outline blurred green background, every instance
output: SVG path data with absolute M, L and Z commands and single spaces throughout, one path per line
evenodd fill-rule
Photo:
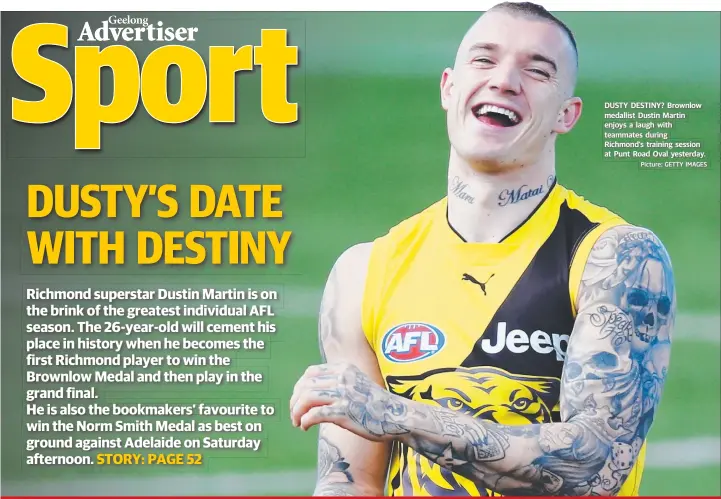
M 144 14 L 173 26 L 199 26 L 201 38 L 193 47 L 206 57 L 208 45 L 258 43 L 260 28 L 286 27 L 292 43 L 301 47 L 301 67 L 291 70 L 290 100 L 301 103 L 301 123 L 282 130 L 259 118 L 258 72 L 239 81 L 240 125 L 216 127 L 207 124 L 207 113 L 181 128 L 154 123 L 141 109 L 126 125 L 104 127 L 102 152 L 72 151 L 73 113 L 53 126 L 33 127 L 10 122 L 10 96 L 38 99 L 41 93 L 20 82 L 9 64 L 9 49 L 17 30 L 35 21 L 68 23 L 75 34 L 88 18 L 96 24 L 108 14 L 2 14 L 3 68 L 2 259 L 2 482 L 4 494 L 304 494 L 313 491 L 316 432 L 303 433 L 290 427 L 286 405 L 294 382 L 308 364 L 317 362 L 316 317 L 322 285 L 336 257 L 348 246 L 380 236 L 390 227 L 445 195 L 448 144 L 437 91 L 441 70 L 452 61 L 459 41 L 477 13 L 406 13 Z M 558 140 L 558 177 L 562 184 L 660 235 L 672 256 L 678 287 L 679 317 L 667 388 L 650 440 L 648 463 L 641 490 L 644 495 L 718 495 L 721 491 L 719 452 L 721 430 L 719 184 L 720 37 L 718 13 L 587 13 L 559 13 L 577 36 L 580 58 L 578 94 L 585 100 L 584 114 L 576 130 Z M 186 467 L 26 467 L 24 461 L 23 351 L 21 286 L 245 286 L 255 284 L 279 289 L 284 296 L 278 326 L 269 351 L 237 358 L 237 365 L 269 373 L 261 388 L 184 393 L 175 386 L 140 392 L 128 388 L 106 389 L 107 400 L 184 400 L 202 398 L 277 403 L 278 414 L 266 422 L 267 441 L 260 455 L 211 453 L 200 471 Z M 28 260 L 24 231 L 57 228 L 122 230 L 201 230 L 222 228 L 295 231 L 285 266 L 211 267 L 33 267 Z M 280 220 L 190 220 L 181 216 L 167 223 L 150 216 L 104 221 L 25 220 L 27 183 L 176 183 L 181 193 L 190 184 L 282 183 L 284 219 Z M 603 103 L 619 101 L 699 102 L 704 105 L 672 130 L 673 138 L 701 140 L 710 165 L 706 170 L 642 171 L 636 162 L 603 161 Z M 52 47 L 47 51 L 69 66 L 73 54 Z M 141 54 L 154 48 L 143 43 L 132 45 Z M 171 94 L 178 91 L 177 80 L 171 79 Z

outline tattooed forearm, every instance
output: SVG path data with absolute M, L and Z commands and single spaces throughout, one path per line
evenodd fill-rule
M 328 394 L 329 398 L 342 398 L 342 405 L 332 404 L 317 408 L 323 417 L 347 417 L 350 423 L 354 426 L 353 430 L 373 439 L 381 440 L 393 435 L 401 435 L 410 431 L 404 424 L 407 414 L 407 403 L 401 398 L 393 395 L 373 382 L 355 366 L 350 365 L 341 369 L 338 387 L 331 392 L 323 391 Z M 330 371 L 326 366 L 318 369 Z
M 402 441 L 433 462 L 453 472 L 471 479 L 478 484 L 499 493 L 519 495 L 536 494 L 578 494 L 582 484 L 569 478 L 583 476 L 591 478 L 604 463 L 594 456 L 599 441 L 593 432 L 578 422 L 520 426 L 508 426 L 478 419 L 443 408 L 428 408 L 424 405 L 413 407 L 411 414 L 413 430 L 409 435 L 401 437 Z M 423 423 L 415 419 L 415 411 L 429 411 L 432 417 Z
M 350 370 L 346 375 L 354 378 L 354 389 L 351 393 L 350 404 L 348 411 L 351 420 L 362 426 L 365 430 L 376 436 L 391 435 L 399 435 L 410 431 L 398 422 L 403 422 L 407 407 L 400 400 L 393 397 L 386 396 L 387 392 L 378 389 L 368 378 L 358 371 Z
M 349 465 L 341 455 L 340 450 L 326 438 L 322 434 L 319 438 L 318 451 L 318 480 L 324 479 L 332 473 L 338 473 L 342 474 L 347 482 L 352 483 L 353 479 L 352 474 L 348 471 Z
M 346 486 L 334 484 L 319 484 L 316 488 L 313 495 L 316 496 L 328 496 L 332 497 L 343 496 L 357 496 L 352 489 Z
M 336 496 L 339 495 L 355 495 L 353 492 L 353 485 L 354 481 L 350 469 L 350 465 L 341 454 L 340 449 L 325 437 L 322 429 L 318 441 L 318 460 L 317 483 L 314 495 Z

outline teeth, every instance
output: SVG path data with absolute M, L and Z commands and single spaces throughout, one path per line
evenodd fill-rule
M 476 114 L 477 117 L 484 115 L 491 112 L 507 115 L 513 123 L 518 123 L 519 119 L 515 112 L 507 109 L 492 105 L 486 104 L 477 109 Z

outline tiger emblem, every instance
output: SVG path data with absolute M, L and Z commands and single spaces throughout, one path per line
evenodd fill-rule
M 474 417 L 507 425 L 520 425 L 549 422 L 553 421 L 553 413 L 558 410 L 560 379 L 513 374 L 499 368 L 483 366 L 477 367 L 439 368 L 416 376 L 387 376 L 386 381 L 389 390 L 393 393 L 415 401 L 435 405 Z M 409 448 L 397 449 L 403 454 L 402 461 L 411 465 L 402 466 L 398 477 L 391 477 L 391 483 L 402 481 L 404 492 L 412 490 L 410 472 L 415 475 L 414 482 L 431 495 L 498 495 L 475 484 L 462 476 L 457 475 L 419 455 Z

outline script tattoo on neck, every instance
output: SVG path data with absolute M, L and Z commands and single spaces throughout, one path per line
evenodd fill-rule
M 517 188 L 513 189 L 504 189 L 499 193 L 498 200 L 498 205 L 502 207 L 520 202 L 546 193 L 547 189 L 542 184 L 532 188 L 525 184 Z
M 468 183 L 464 182 L 457 176 L 450 181 L 449 190 L 451 194 L 460 199 L 472 205 L 475 201 L 475 198 L 469 194 L 466 190 L 468 187 Z

